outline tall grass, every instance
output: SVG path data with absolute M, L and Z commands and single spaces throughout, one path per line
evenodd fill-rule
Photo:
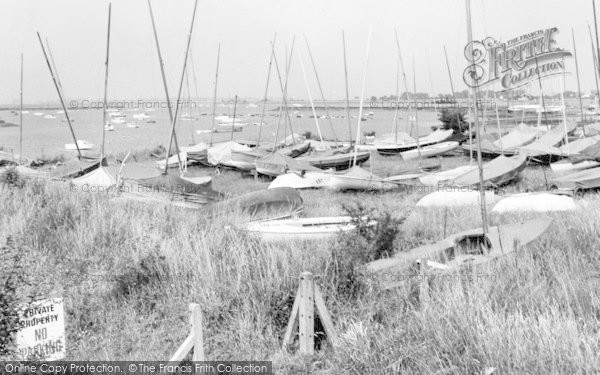
M 451 374 L 480 373 L 491 367 L 502 373 L 589 373 L 600 369 L 600 204 L 593 198 L 585 210 L 554 215 L 552 228 L 533 244 L 476 271 L 479 277 L 466 273 L 432 279 L 431 300 L 425 305 L 415 304 L 404 288 L 388 291 L 365 289 L 350 295 L 342 293 L 330 277 L 333 253 L 338 257 L 373 247 L 373 238 L 341 237 L 333 241 L 310 243 L 291 242 L 273 246 L 232 229 L 247 218 L 239 212 L 225 212 L 209 216 L 200 211 L 114 199 L 108 196 L 70 192 L 66 185 L 29 182 L 20 187 L 0 183 L 0 244 L 10 235 L 15 248 L 27 255 L 27 282 L 18 287 L 20 297 L 36 293 L 59 295 L 65 297 L 68 359 L 111 360 L 169 359 L 189 331 L 188 303 L 200 303 L 205 317 L 205 343 L 208 359 L 273 360 L 278 373 L 296 373 L 302 370 L 340 374 L 423 373 Z M 307 217 L 343 214 L 342 205 L 359 202 L 397 219 L 404 217 L 392 246 L 397 252 L 444 237 L 444 226 L 447 234 L 479 226 L 479 209 L 425 210 L 411 210 L 419 196 L 415 193 L 338 193 L 310 191 L 302 193 Z M 325 345 L 308 366 L 302 357 L 280 351 L 282 339 L 301 271 L 311 271 L 322 286 L 340 338 L 331 346 Z M 523 189 L 538 183 L 540 173 L 527 171 L 516 189 Z M 237 174 L 227 172 L 218 178 L 257 188 L 252 180 L 240 180 Z M 491 218 L 493 224 L 526 218 L 526 214 Z M 394 159 L 387 159 L 391 170 L 404 168 Z

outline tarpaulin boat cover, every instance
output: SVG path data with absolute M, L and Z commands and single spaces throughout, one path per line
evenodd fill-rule
M 592 189 L 600 187 L 600 167 L 588 169 L 557 178 L 553 180 L 553 184 L 557 187 L 561 189 L 569 189 L 574 190 L 579 189 L 584 190 L 588 189 Z
M 187 159 L 203 163 L 207 161 L 208 155 L 208 145 L 202 142 L 192 146 L 186 146 L 180 147 L 180 151 L 187 153 Z
M 322 171 L 306 161 L 294 159 L 290 157 L 282 155 L 278 152 L 275 152 L 256 160 L 256 167 L 270 172 L 268 174 L 277 175 L 286 173 L 289 171 Z
M 426 136 L 419 138 L 419 142 L 431 144 L 432 143 L 438 143 L 444 141 L 453 135 L 453 129 L 444 130 L 440 129 L 439 129 Z
M 565 132 L 568 134 L 576 128 L 576 124 L 572 122 L 567 122 L 566 129 L 564 125 L 558 125 L 548 131 L 537 140 L 530 144 L 520 147 L 520 151 L 525 153 L 530 156 L 545 155 L 553 155 L 560 154 L 560 150 L 554 146 L 558 145 L 565 137 Z
M 251 148 L 233 141 L 223 142 L 225 143 L 218 144 L 212 147 L 208 148 L 208 162 L 212 165 L 217 165 L 231 161 L 231 150 L 240 151 L 250 151 Z
M 182 167 L 186 165 L 188 157 L 187 152 L 183 151 L 181 151 L 178 156 L 177 154 L 173 155 L 167 159 L 168 167 L 171 168 L 175 168 L 179 166 L 179 162 L 181 161 L 182 165 Z M 165 167 L 165 160 L 160 160 L 156 162 L 156 167 L 159 169 L 164 169 Z
M 530 127 L 523 123 L 521 123 L 509 133 L 497 140 L 493 142 L 493 145 L 499 148 L 501 147 L 504 149 L 509 149 L 521 146 L 535 139 L 537 131 L 534 127 Z
M 303 201 L 301 196 L 295 189 L 287 187 L 272 188 L 274 189 L 263 190 L 247 193 L 221 202 L 215 207 L 220 210 L 229 209 L 227 208 L 235 207 L 248 214 L 256 218 L 267 219 L 288 217 L 303 211 Z
M 112 175 L 106 168 L 101 166 L 93 171 L 82 176 L 74 179 L 70 183 L 81 188 L 108 188 L 112 187 L 116 185 L 116 179 Z
M 573 141 L 569 141 L 569 143 L 564 145 L 559 148 L 563 155 L 570 155 L 582 153 L 583 151 L 587 149 L 591 146 L 598 144 L 600 141 L 600 136 L 596 136 L 588 137 L 580 139 Z
M 527 159 L 525 155 L 516 155 L 518 156 L 511 157 L 499 156 L 492 160 L 483 164 L 483 178 L 484 186 L 502 186 L 514 180 L 525 167 Z M 460 186 L 479 186 L 479 169 L 474 169 L 454 179 L 454 184 Z
M 188 194 L 204 194 L 208 192 L 212 192 L 217 193 L 212 190 L 212 178 L 208 176 L 196 178 L 182 177 L 175 175 L 160 175 L 154 177 L 137 179 L 136 181 L 141 185 L 163 192 L 168 192 Z

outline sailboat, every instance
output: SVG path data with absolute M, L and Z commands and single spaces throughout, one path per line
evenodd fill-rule
M 106 126 L 113 126 L 106 122 L 107 112 L 106 113 L 107 104 L 107 91 L 108 77 L 109 55 L 111 21 L 111 3 L 109 3 L 108 11 L 107 44 L 106 49 L 105 72 L 104 92 L 103 113 L 103 117 L 102 124 L 104 124 L 102 132 L 102 141 L 100 151 L 100 161 L 101 165 L 96 169 L 91 172 L 74 179 L 71 182 L 72 185 L 80 187 L 86 186 L 95 188 L 95 191 L 100 192 L 110 192 L 111 189 L 116 187 L 117 183 L 116 179 L 106 168 L 103 164 L 104 158 L 105 132 L 112 130 Z
M 401 274 L 406 272 L 418 262 L 427 267 L 441 271 L 454 271 L 466 265 L 476 265 L 486 263 L 506 255 L 517 250 L 517 246 L 525 246 L 540 237 L 551 225 L 553 219 L 541 218 L 516 223 L 469 230 L 452 235 L 438 242 L 421 246 L 405 252 L 400 252 L 389 258 L 377 260 L 367 264 L 366 270 L 380 286 L 385 289 L 392 288 L 398 285 L 394 277 L 389 277 L 395 273 Z

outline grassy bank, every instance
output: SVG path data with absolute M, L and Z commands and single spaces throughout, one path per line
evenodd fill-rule
M 453 374 L 478 373 L 493 367 L 501 373 L 589 373 L 600 368 L 600 204 L 594 195 L 587 195 L 587 209 L 571 213 L 551 214 L 555 221 L 541 239 L 511 256 L 478 270 L 475 280 L 463 274 L 436 283 L 427 306 L 416 305 L 405 290 L 385 291 L 370 289 L 358 280 L 348 280 L 348 268 L 359 264 L 375 241 L 352 234 L 328 242 L 269 245 L 235 231 L 231 226 L 246 219 L 240 212 L 225 212 L 210 218 L 202 212 L 111 199 L 107 196 L 70 192 L 68 185 L 27 182 L 22 188 L 0 185 L 0 245 L 10 236 L 11 244 L 2 249 L 2 276 L 19 267 L 25 272 L 17 291 L 18 297 L 53 294 L 65 297 L 68 359 L 85 360 L 116 360 L 169 359 L 189 332 L 188 303 L 201 303 L 205 318 L 205 346 L 208 359 L 273 360 L 278 373 L 291 374 L 308 368 L 315 373 L 356 374 L 409 373 Z M 417 210 L 413 206 L 423 194 L 415 191 L 401 191 L 383 194 L 304 191 L 305 216 L 321 216 L 344 213 L 342 206 L 362 205 L 375 209 L 378 217 L 388 214 L 394 219 L 404 219 L 393 244 L 395 252 L 443 238 L 445 222 L 447 234 L 479 226 L 479 209 Z M 295 354 L 282 353 L 280 347 L 301 271 L 312 271 L 322 289 L 340 337 L 333 347 L 325 345 L 310 364 Z M 227 171 L 215 177 L 215 189 L 237 193 L 266 187 L 266 182 L 240 178 L 238 173 Z M 521 181 L 506 189 L 508 193 L 544 186 L 544 172 L 539 168 L 527 168 Z M 376 158 L 374 171 L 382 174 L 412 167 L 395 158 Z M 512 222 L 525 216 L 491 217 L 492 223 Z M 462 164 L 466 160 L 460 157 L 443 160 L 445 166 Z

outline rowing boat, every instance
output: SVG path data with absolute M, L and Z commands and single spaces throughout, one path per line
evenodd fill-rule
M 420 157 L 430 157 L 444 154 L 458 148 L 459 144 L 460 143 L 453 141 L 449 142 L 444 142 L 406 151 L 400 153 L 403 160 L 414 160 Z
M 408 251 L 396 253 L 392 258 L 381 259 L 368 263 L 366 269 L 372 279 L 385 289 L 400 286 L 402 278 L 410 268 L 417 263 L 449 271 L 458 269 L 466 265 L 474 265 L 486 263 L 512 252 L 519 246 L 524 246 L 540 237 L 549 227 L 552 222 L 550 218 L 542 218 L 522 222 L 489 227 L 486 236 L 481 228 L 466 231 L 455 234 L 435 243 L 424 245 Z
M 294 241 L 323 240 L 331 238 L 341 233 L 350 231 L 356 228 L 351 217 L 344 216 L 338 217 L 325 217 L 303 218 L 277 220 L 267 221 L 251 222 L 237 227 L 241 230 L 252 235 L 259 236 L 264 242 L 285 242 Z

